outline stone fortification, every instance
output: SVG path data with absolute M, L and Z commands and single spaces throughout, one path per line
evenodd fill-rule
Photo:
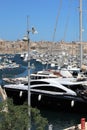
M 73 42 L 69 43 L 61 42 L 63 41 L 54 43 L 47 41 L 40 41 L 38 42 L 30 42 L 30 49 L 32 50 L 36 50 L 43 53 L 46 52 L 51 52 L 53 51 L 54 53 L 61 52 L 65 52 L 73 55 L 77 53 L 79 53 L 80 48 L 80 44 L 78 43 Z M 0 54 L 9 54 L 20 53 L 28 51 L 28 43 L 20 40 L 16 41 L 5 41 L 1 40 L 0 43 Z M 86 42 L 81 44 L 83 44 L 83 47 L 84 53 L 87 53 L 87 44 Z

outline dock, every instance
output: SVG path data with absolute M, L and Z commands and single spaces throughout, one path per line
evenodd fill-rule
M 85 118 L 81 118 L 81 124 L 79 124 L 69 127 L 63 130 L 87 130 L 87 122 L 85 122 Z

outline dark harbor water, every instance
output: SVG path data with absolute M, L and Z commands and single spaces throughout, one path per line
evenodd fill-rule
M 67 111 L 62 110 L 58 109 L 54 110 L 56 109 L 46 108 L 40 108 L 41 115 L 46 118 L 47 118 L 47 119 L 49 123 L 49 125 L 52 125 L 53 127 L 53 129 L 51 130 L 64 130 L 66 128 L 80 123 L 81 119 L 82 117 L 83 119 L 83 117 L 87 119 L 87 112 L 83 110 L 85 109 L 82 107 L 83 108 L 78 108 L 82 110 L 80 112 L 76 111 L 78 112 L 71 112 L 67 110 Z M 1 80 L 3 76 L 4 77 L 15 77 L 26 76 L 28 72 L 27 71 L 27 62 L 25 62 L 21 59 L 19 55 L 15 55 L 15 57 L 10 59 L 13 60 L 17 63 L 20 64 L 20 68 L 14 69 L 6 69 L 2 71 L 1 69 L 0 71 L 0 76 Z M 35 68 L 31 70 L 31 74 L 32 73 L 36 71 L 45 69 L 46 66 L 44 66 L 40 63 L 35 61 L 36 60 L 31 60 L 31 64 L 33 64 L 34 62 Z M 1 81 L 0 79 L 0 83 L 2 83 L 2 80 Z M 49 66 L 48 66 L 49 68 L 51 67 Z M 1 101 L 1 97 L 0 99 Z
M 70 112 L 68 112 L 67 110 L 67 112 L 59 110 L 58 111 L 46 109 L 47 110 L 41 110 L 42 115 L 46 117 L 48 120 L 50 125 L 51 123 L 53 127 L 53 130 L 64 130 L 66 128 L 80 123 L 81 118 L 84 117 L 87 119 L 87 113 L 83 113 L 85 112 L 81 113 L 76 112 L 78 113 Z

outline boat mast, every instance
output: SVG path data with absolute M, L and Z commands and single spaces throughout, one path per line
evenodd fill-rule
M 79 23 L 80 27 L 79 32 L 80 30 L 79 35 L 80 48 L 80 69 L 82 66 L 83 56 L 83 52 L 82 39 L 82 0 L 80 0 L 79 15 Z

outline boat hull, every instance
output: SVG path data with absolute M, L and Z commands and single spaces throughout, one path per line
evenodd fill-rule
M 87 104 L 86 100 L 83 99 L 79 97 L 70 96 L 72 97 L 65 95 L 52 95 L 39 93 L 31 92 L 31 106 L 33 107 L 42 108 L 57 109 L 57 110 L 61 109 L 65 111 L 79 111 L 83 112 L 84 111 L 82 110 L 87 111 Z M 27 91 L 21 91 L 13 89 L 5 89 L 7 96 L 8 97 L 13 99 L 14 104 L 15 104 L 19 105 L 25 103 L 23 102 L 27 102 L 28 96 L 28 95 Z

